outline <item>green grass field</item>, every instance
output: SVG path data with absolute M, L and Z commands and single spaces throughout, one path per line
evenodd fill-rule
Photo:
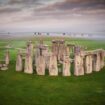
M 10 49 L 11 61 L 9 66 L 9 70 L 5 71 L 0 71 L 0 105 L 105 105 L 105 68 L 104 68 L 99 72 L 94 72 L 91 74 L 86 75 L 77 77 L 72 75 L 73 76 L 67 77 L 62 77 L 61 75 L 56 77 L 51 77 L 48 75 L 42 76 L 38 76 L 35 74 L 30 75 L 22 72 L 16 72 L 15 69 L 15 63 L 17 51 L 18 50 Z M 101 48 L 105 49 L 105 41 L 103 40 L 98 41 L 98 40 L 75 39 L 74 39 L 65 39 L 67 44 L 68 43 L 79 45 L 86 47 L 87 47 L 87 50 Z M 25 48 L 27 39 L 15 40 L 17 39 L 13 40 L 0 40 L 0 59 L 3 59 L 5 50 L 3 47 L 8 44 L 15 48 L 18 47 L 20 47 Z M 45 38 L 45 43 L 50 45 L 51 43 L 51 38 Z M 37 38 L 33 39 L 32 39 L 35 44 L 37 43 Z

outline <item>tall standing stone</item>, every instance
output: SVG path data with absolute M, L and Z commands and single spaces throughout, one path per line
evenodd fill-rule
M 40 55 L 40 48 L 39 50 L 38 45 L 35 51 L 35 66 L 37 66 L 37 60 Z
M 68 55 L 64 55 L 63 68 L 63 76 L 70 76 L 71 75 L 70 70 L 70 59 Z
M 57 76 L 58 74 L 57 59 L 56 55 L 52 53 L 50 57 L 49 68 L 49 75 L 53 76 Z
M 84 75 L 84 67 L 83 56 L 81 52 L 81 48 L 77 46 L 75 46 L 75 50 L 74 63 L 74 75 L 79 76 L 80 75 Z
M 54 54 L 58 59 L 59 48 L 59 44 L 57 40 L 53 40 L 52 43 L 52 53 L 54 53 Z
M 38 50 L 39 48 L 39 53 L 37 58 L 36 59 L 36 63 L 37 63 L 36 67 L 36 71 L 38 75 L 45 75 L 45 57 L 43 55 L 43 50 L 45 50 L 44 46 L 43 45 L 39 45 Z
M 92 59 L 92 70 L 95 71 L 96 69 L 96 65 L 97 55 L 95 54 L 93 54 Z
M 36 71 L 38 75 L 45 75 L 45 60 L 44 56 L 39 56 L 37 59 Z
M 32 58 L 30 54 L 28 53 L 26 53 L 25 62 L 24 72 L 30 74 L 34 73 L 33 72 L 33 67 Z
M 59 44 L 58 55 L 58 59 L 59 61 L 63 61 L 63 56 L 65 52 L 65 44 L 64 40 L 59 40 Z
M 102 69 L 105 65 L 105 62 L 104 61 L 105 55 L 103 50 L 101 51 L 100 52 L 100 63 L 102 65 L 100 65 Z
M 94 71 L 100 71 L 101 67 L 100 59 L 100 55 L 99 52 L 97 52 L 96 57 L 96 66 Z
M 9 51 L 7 49 L 5 57 L 5 64 L 8 65 L 10 61 Z
M 48 49 L 48 45 L 44 45 L 43 47 L 44 47 L 42 51 L 42 55 L 44 56 L 45 62 L 45 68 L 48 69 L 49 68 L 49 64 L 50 56 Z
M 92 73 L 92 55 L 88 55 L 86 56 L 85 57 L 85 73 L 88 73 L 86 74 Z
M 33 56 L 34 50 L 33 44 L 30 40 L 27 45 L 26 53 L 29 53 L 31 56 L 33 60 Z
M 48 51 L 48 55 L 47 53 L 45 60 L 46 69 L 50 69 L 49 68 L 50 57 L 50 53 Z
M 20 51 L 18 51 L 18 53 L 16 63 L 16 71 L 22 71 L 23 67 L 22 56 Z

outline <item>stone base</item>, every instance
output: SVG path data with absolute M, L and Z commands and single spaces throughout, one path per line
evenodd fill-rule
M 43 56 L 39 56 L 37 60 L 36 71 L 38 76 L 39 75 L 45 75 L 45 58 Z
M 71 74 L 69 73 L 63 73 L 63 76 L 71 76 Z
M 5 70 L 4 71 L 9 69 L 7 68 L 9 67 L 1 67 L 1 70 Z
M 18 72 L 21 72 L 22 70 L 23 69 L 18 69 L 16 68 L 17 73 Z
M 33 74 L 33 70 L 31 73 L 30 70 L 25 70 L 24 73 L 29 74 Z
M 56 74 L 50 74 L 50 76 L 58 76 L 58 74 L 54 75 Z

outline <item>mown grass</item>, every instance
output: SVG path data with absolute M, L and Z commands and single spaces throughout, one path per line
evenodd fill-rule
M 77 77 L 72 75 L 73 76 L 67 77 L 63 77 L 60 75 L 56 77 L 50 77 L 49 75 L 41 76 L 37 76 L 36 74 L 28 75 L 30 74 L 25 74 L 22 72 L 16 72 L 15 69 L 15 62 L 17 50 L 11 49 L 10 50 L 11 56 L 11 60 L 8 71 L 0 71 L 0 105 L 104 105 L 105 103 L 105 68 L 104 68 L 99 72 L 94 72 L 91 74 Z M 105 42 L 103 41 L 98 41 L 78 39 L 65 39 L 68 41 L 65 43 L 79 44 L 85 47 L 87 47 L 87 49 L 105 48 Z M 12 40 L 8 42 L 9 41 L 0 41 L 0 46 L 4 46 L 8 43 L 7 42 L 10 44 L 14 47 L 22 47 L 24 48 L 27 40 L 22 39 L 20 40 Z M 3 54 L 4 56 L 5 49 L 0 49 L 0 57 L 1 59 Z M 46 38 L 45 40 L 47 40 L 44 42 L 50 45 L 51 43 L 51 38 Z M 36 40 L 38 39 L 34 39 L 32 40 Z

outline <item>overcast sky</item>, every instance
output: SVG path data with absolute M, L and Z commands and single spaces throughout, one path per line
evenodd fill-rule
M 5 32 L 9 31 L 12 32 L 14 31 L 19 32 L 23 31 L 28 32 L 33 31 L 56 32 L 75 32 L 92 33 L 105 34 L 105 0 L 0 0 L 0 32 Z

